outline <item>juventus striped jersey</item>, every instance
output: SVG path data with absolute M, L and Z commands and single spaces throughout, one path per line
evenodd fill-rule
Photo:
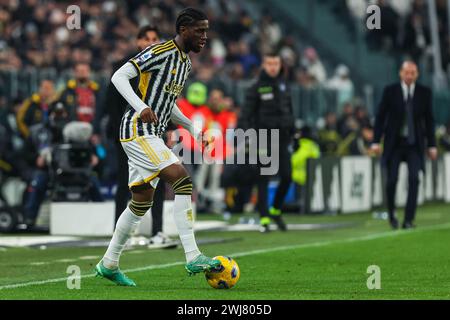
M 154 135 L 160 137 L 165 131 L 169 122 L 173 106 L 177 98 L 181 93 L 188 76 L 192 68 L 192 64 L 188 55 L 179 49 L 174 40 L 171 40 L 166 42 L 148 47 L 133 58 L 129 60 L 137 70 L 139 75 L 139 82 L 136 94 L 143 100 L 143 102 L 151 108 L 158 118 L 157 124 L 149 123 L 143 123 L 134 108 L 129 105 L 121 120 L 120 133 L 120 141 L 130 141 L 139 136 L 150 135 Z

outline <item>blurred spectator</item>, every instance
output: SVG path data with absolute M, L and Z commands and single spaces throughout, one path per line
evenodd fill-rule
M 321 153 L 325 156 L 331 156 L 336 155 L 338 149 L 338 145 L 339 145 L 341 141 L 341 137 L 338 132 L 337 121 L 337 116 L 334 112 L 330 112 L 325 115 L 325 124 L 324 128 L 323 128 L 318 131 L 319 142 Z
M 305 68 L 308 74 L 312 77 L 315 84 L 322 85 L 326 82 L 327 76 L 325 69 L 315 49 L 309 46 L 304 52 L 302 60 L 302 64 Z
M 338 156 L 357 155 L 370 155 L 370 145 L 373 139 L 373 129 L 370 124 L 364 125 L 360 127 L 358 123 L 354 120 L 350 121 L 353 126 L 351 131 L 347 135 L 340 143 L 338 147 L 337 154 Z
M 352 103 L 348 102 L 343 106 L 343 110 L 342 114 L 338 120 L 337 125 L 337 129 L 340 136 L 344 138 L 352 131 L 354 131 L 355 127 L 355 123 L 357 123 L 357 121 L 354 115 L 354 109 Z
M 194 82 L 187 88 L 186 98 L 182 98 L 177 101 L 178 106 L 185 116 L 191 120 L 196 127 L 201 128 L 205 131 L 207 128 L 207 124 L 213 117 L 210 109 L 206 105 L 208 97 L 208 88 L 202 83 L 198 82 Z M 190 150 L 191 154 L 187 155 L 183 155 L 183 157 L 193 157 L 195 153 L 201 152 L 200 148 L 196 140 L 189 135 L 188 137 L 183 137 L 182 144 L 183 142 L 183 150 Z M 194 170 L 194 166 L 188 165 L 188 168 L 193 174 Z M 192 164 L 192 160 L 187 162 Z
M 403 42 L 402 43 L 402 50 L 414 60 L 417 61 L 422 57 L 430 43 L 430 34 L 428 28 L 425 24 L 424 18 L 420 12 L 414 10 L 406 19 Z
M 305 67 L 301 67 L 296 70 L 295 75 L 295 80 L 302 88 L 309 89 L 313 89 L 317 83 L 312 75 L 308 73 L 307 69 Z
M 28 138 L 30 134 L 30 126 L 37 124 L 44 122 L 48 119 L 49 113 L 49 109 L 50 105 L 56 98 L 56 93 L 54 87 L 53 81 L 49 80 L 43 80 L 40 85 L 39 92 L 34 94 L 24 102 L 17 114 L 17 123 L 19 130 L 21 134 L 24 138 Z
M 327 81 L 325 85 L 328 89 L 332 89 L 337 91 L 337 99 L 338 109 L 345 103 L 351 100 L 354 96 L 354 86 L 352 81 L 350 78 L 350 71 L 348 67 L 344 65 L 339 65 L 336 69 L 333 77 Z
M 195 183 L 199 196 L 199 205 L 208 207 L 211 212 L 219 212 L 223 209 L 222 205 L 224 197 L 220 189 L 220 183 L 223 166 L 222 162 L 229 156 L 232 149 L 228 146 L 227 141 L 226 130 L 235 128 L 236 124 L 236 114 L 231 110 L 233 102 L 229 98 L 225 97 L 223 92 L 218 89 L 213 89 L 210 93 L 208 101 L 208 107 L 210 108 L 212 117 L 207 118 L 206 129 L 207 134 L 214 136 L 214 143 L 210 150 L 204 154 L 209 160 L 201 164 L 197 172 L 195 179 Z
M 260 52 L 268 52 L 273 51 L 278 44 L 282 38 L 282 31 L 280 25 L 276 22 L 274 20 L 268 9 L 265 9 L 262 16 L 259 29 L 262 32 L 259 32 L 260 42 Z
M 369 30 L 368 37 L 367 37 L 370 47 L 374 49 L 380 49 L 391 50 L 397 47 L 398 28 L 399 16 L 386 0 L 378 0 L 376 4 L 380 7 L 380 12 L 382 29 Z
M 298 60 L 297 50 L 296 47 L 295 40 L 293 36 L 288 36 L 283 39 L 281 43 L 280 54 L 282 60 L 283 66 L 283 78 L 287 81 L 294 82 L 296 77 L 296 68 Z
M 98 99 L 98 93 L 99 87 L 97 83 L 91 79 L 91 69 L 88 63 L 77 63 L 74 68 L 74 79 L 69 79 L 58 100 L 62 101 L 67 109 L 69 118 L 72 121 L 77 121 L 86 122 L 92 124 L 94 128 L 94 132 L 98 134 L 100 130 L 100 119 L 102 114 Z
M 356 119 L 359 124 L 360 127 L 370 126 L 371 124 L 370 118 L 369 117 L 368 112 L 366 108 L 362 106 L 357 106 L 355 109 L 354 114 Z
M 349 149 L 350 155 L 360 155 L 369 156 L 370 154 L 370 146 L 372 143 L 374 134 L 372 126 L 369 125 L 371 124 L 367 124 L 362 126 L 362 127 L 357 134 L 356 137 L 351 143 Z
M 238 59 L 244 70 L 244 74 L 247 76 L 251 76 L 253 70 L 254 70 L 259 66 L 260 62 L 260 61 L 257 55 L 251 51 L 251 49 L 249 45 L 246 41 L 242 40 L 238 43 L 239 48 Z
M 361 21 L 365 18 L 367 13 L 368 1 L 366 0 L 346 0 L 346 4 L 347 8 L 353 17 Z M 341 13 L 343 12 L 338 12 Z
M 317 159 L 321 157 L 319 146 L 313 139 L 313 132 L 311 128 L 306 125 L 296 132 L 294 139 L 294 152 L 291 158 L 292 170 L 292 179 L 295 184 L 296 202 L 295 210 L 302 213 L 305 213 L 306 203 L 306 187 L 308 179 L 308 162 L 313 159 Z
M 321 154 L 319 146 L 312 138 L 312 128 L 305 126 L 296 134 L 295 138 L 296 144 L 295 142 L 294 152 L 291 158 L 292 168 L 292 180 L 300 186 L 305 186 L 307 178 L 307 163 L 308 159 L 316 159 L 320 158 Z

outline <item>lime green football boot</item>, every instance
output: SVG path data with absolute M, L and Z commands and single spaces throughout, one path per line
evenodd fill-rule
M 107 279 L 115 283 L 120 286 L 136 286 L 135 282 L 127 277 L 119 268 L 113 270 L 108 268 L 104 267 L 102 261 L 101 261 L 96 265 L 95 269 L 96 275 L 94 276 Z
M 218 260 L 213 259 L 205 256 L 206 255 L 201 254 L 200 255 L 190 262 L 185 265 L 186 270 L 190 276 L 200 272 L 209 271 L 216 268 L 220 266 L 221 262 Z
M 269 217 L 262 217 L 260 220 L 260 227 L 259 231 L 262 233 L 269 233 L 270 231 L 270 225 L 271 221 Z
M 287 227 L 285 223 L 282 218 L 282 213 L 280 209 L 277 209 L 273 207 L 270 207 L 269 212 L 272 219 L 274 220 L 277 225 L 278 229 L 281 231 L 287 231 Z

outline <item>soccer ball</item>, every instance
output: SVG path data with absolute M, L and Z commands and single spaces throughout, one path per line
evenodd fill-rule
M 217 268 L 205 273 L 206 280 L 211 287 L 218 289 L 229 289 L 233 287 L 238 281 L 240 277 L 240 270 L 238 265 L 235 260 L 229 257 L 223 256 L 217 256 L 212 259 L 218 259 L 222 264 Z

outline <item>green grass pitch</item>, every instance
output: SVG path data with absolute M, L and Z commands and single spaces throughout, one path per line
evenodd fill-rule
M 351 226 L 329 230 L 274 232 L 265 235 L 255 232 L 198 232 L 197 239 L 218 238 L 236 240 L 217 244 L 204 244 L 200 247 L 206 255 L 229 255 L 237 261 L 241 270 L 241 278 L 237 285 L 229 290 L 217 290 L 209 287 L 202 274 L 189 278 L 184 269 L 184 256 L 181 249 L 169 250 L 150 250 L 139 248 L 125 252 L 121 260 L 121 267 L 139 285 L 134 288 L 118 287 L 106 280 L 93 277 L 93 267 L 104 252 L 104 248 L 50 248 L 43 250 L 28 248 L 7 249 L 0 251 L 0 299 L 145 299 L 194 300 L 198 299 L 237 300 L 245 299 L 264 300 L 337 299 L 450 299 L 450 205 L 434 204 L 421 208 L 418 213 L 417 228 L 411 231 L 390 231 L 386 221 L 374 220 L 369 213 L 334 216 L 287 216 L 288 223 L 312 223 L 353 222 Z M 82 276 L 80 289 L 68 290 L 66 281 L 68 265 L 79 265 Z M 367 268 L 372 265 L 380 266 L 381 273 L 381 290 L 371 290 L 367 289 Z

